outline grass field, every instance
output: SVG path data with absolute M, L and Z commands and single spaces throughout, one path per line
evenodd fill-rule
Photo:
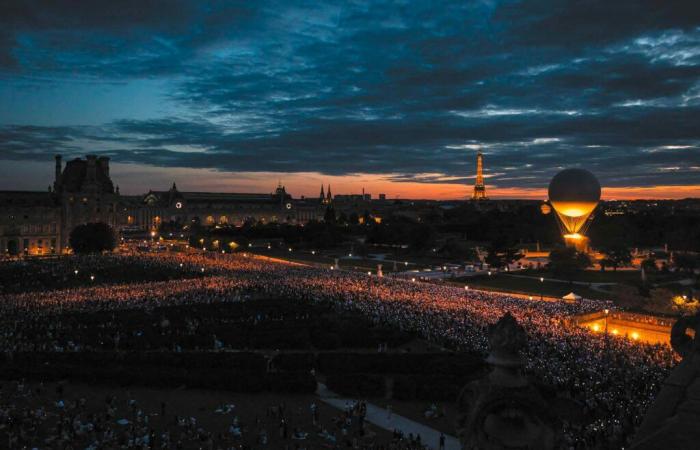
M 493 290 L 531 295 L 534 297 L 542 295 L 549 297 L 555 297 L 560 298 L 572 291 L 577 294 L 585 298 L 610 300 L 611 296 L 604 293 L 593 290 L 586 286 L 571 284 L 567 282 L 552 282 L 550 281 L 540 282 L 538 277 L 530 279 L 526 278 L 513 277 L 505 275 L 495 275 L 491 276 L 482 276 L 468 277 L 458 280 L 476 289 Z
M 638 270 L 621 270 L 615 271 L 611 270 L 607 270 L 603 272 L 598 270 L 585 270 L 578 273 L 573 276 L 572 281 L 577 281 L 595 283 L 614 283 L 633 284 L 641 281 L 641 272 Z M 649 281 L 656 283 L 671 281 L 686 277 L 688 275 L 671 273 L 658 273 L 654 274 L 648 274 Z M 541 277 L 548 278 L 563 278 L 548 271 L 522 271 L 518 275 L 531 276 L 537 278 Z
M 387 261 L 383 261 L 367 258 L 347 258 L 347 254 L 341 254 L 337 251 L 329 251 L 323 252 L 319 251 L 314 254 L 307 250 L 294 250 L 290 251 L 282 249 L 278 249 L 252 248 L 252 252 L 260 255 L 284 259 L 302 263 L 309 263 L 327 265 L 329 266 L 334 264 L 335 258 L 339 258 L 339 264 L 341 268 L 362 271 L 371 271 L 375 273 L 377 269 L 377 264 L 382 264 L 384 273 L 393 272 L 393 256 L 387 255 Z M 397 267 L 398 271 L 420 269 L 434 265 L 441 265 L 443 262 L 430 264 L 423 260 L 415 262 L 415 258 L 408 259 L 408 266 L 405 265 L 406 260 L 399 256 Z

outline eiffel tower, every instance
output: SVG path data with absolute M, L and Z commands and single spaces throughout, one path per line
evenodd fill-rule
M 483 156 L 481 150 L 477 154 L 477 171 L 476 180 L 472 197 L 473 200 L 487 200 L 483 176 Z

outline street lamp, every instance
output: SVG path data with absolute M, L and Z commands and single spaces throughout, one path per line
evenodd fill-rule
M 544 277 L 540 277 L 540 281 L 541 283 L 540 288 L 540 292 L 541 302 L 543 299 L 543 287 Z
M 608 325 L 608 321 L 609 309 L 605 308 L 607 309 L 604 309 L 605 317 L 605 350 L 606 358 L 608 357 L 609 349 L 609 344 Z

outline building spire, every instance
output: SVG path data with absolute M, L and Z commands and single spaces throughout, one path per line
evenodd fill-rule
M 325 196 L 324 187 L 325 186 L 321 185 L 320 196 L 319 198 L 321 203 L 324 203 L 325 201 Z
M 331 187 L 329 183 L 326 199 L 328 204 L 329 202 L 329 205 L 332 201 Z
M 477 154 L 477 168 L 476 179 L 472 199 L 475 200 L 483 200 L 487 199 L 486 192 L 483 175 L 483 155 L 480 149 Z

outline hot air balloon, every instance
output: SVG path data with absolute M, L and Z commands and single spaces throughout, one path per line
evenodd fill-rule
M 549 201 L 556 213 L 564 232 L 564 236 L 567 241 L 586 239 L 582 236 L 587 226 L 589 217 L 596 207 L 600 199 L 601 189 L 599 182 L 593 174 L 587 170 L 574 168 L 564 170 L 555 175 L 550 182 L 548 191 Z

